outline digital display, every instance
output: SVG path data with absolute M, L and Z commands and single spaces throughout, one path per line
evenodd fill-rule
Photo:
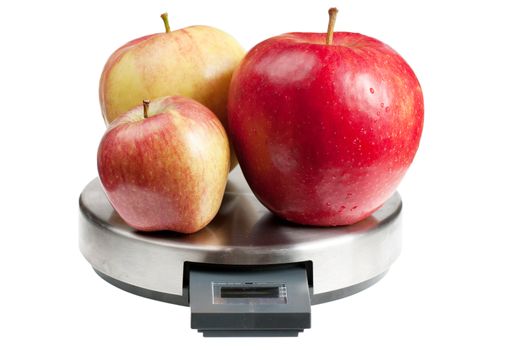
M 282 282 L 255 282 L 249 281 L 247 282 L 212 282 L 213 304 L 229 304 L 233 305 L 250 304 L 287 304 L 287 292 L 286 283 Z
M 221 289 L 221 298 L 279 298 L 279 287 L 277 286 L 266 287 L 262 286 L 249 286 L 231 287 L 223 286 Z

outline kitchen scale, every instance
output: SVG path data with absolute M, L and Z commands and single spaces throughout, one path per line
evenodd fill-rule
M 80 250 L 99 276 L 116 287 L 138 295 L 191 308 L 191 328 L 196 329 L 205 336 L 296 336 L 311 325 L 311 306 L 352 295 L 369 287 L 382 278 L 401 251 L 401 198 L 397 192 L 371 216 L 353 225 L 330 228 L 303 226 L 283 221 L 272 214 L 254 197 L 238 166 L 230 175 L 222 205 L 215 219 L 205 228 L 195 234 L 185 235 L 167 231 L 150 233 L 137 231 L 125 224 L 109 203 L 98 179 L 91 181 L 80 194 L 80 235 L 79 240 Z

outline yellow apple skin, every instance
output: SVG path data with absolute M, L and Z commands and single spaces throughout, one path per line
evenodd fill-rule
M 146 118 L 142 105 L 132 109 L 110 124 L 100 144 L 97 156 L 97 161 L 99 176 L 105 192 L 109 200 L 122 219 L 133 228 L 144 231 L 170 230 L 182 233 L 194 233 L 205 227 L 215 216 L 220 208 L 227 181 L 229 169 L 229 147 L 226 133 L 219 120 L 208 108 L 193 100 L 184 97 L 172 96 L 151 101 L 149 105 L 149 114 Z
M 176 95 L 191 98 L 206 106 L 216 115 L 227 131 L 227 100 L 230 81 L 234 70 L 246 53 L 236 40 L 228 34 L 218 29 L 207 26 L 192 26 L 183 29 L 150 35 L 129 42 L 113 53 L 108 60 L 101 75 L 99 91 L 100 103 L 104 119 L 107 125 L 127 111 L 140 104 L 144 100 Z M 232 149 L 232 168 L 237 164 Z

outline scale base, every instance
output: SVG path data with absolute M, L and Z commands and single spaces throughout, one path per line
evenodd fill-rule
M 349 226 L 323 228 L 297 225 L 277 218 L 264 208 L 249 189 L 239 169 L 231 173 L 222 205 L 215 219 L 203 230 L 190 236 L 166 231 L 144 233 L 129 227 L 114 210 L 106 197 L 99 180 L 95 179 L 88 184 L 80 196 L 79 244 L 81 252 L 99 276 L 114 286 L 137 295 L 169 303 L 192 307 L 192 327 L 207 337 L 248 336 L 296 336 L 305 329 L 310 328 L 310 306 L 346 297 L 368 288 L 384 276 L 401 251 L 401 198 L 397 192 L 368 218 Z M 248 287 L 250 283 L 259 286 L 253 290 Z M 280 294 L 284 289 L 291 294 Z M 297 272 L 301 278 L 292 277 Z M 276 300 L 286 301 L 275 304 Z

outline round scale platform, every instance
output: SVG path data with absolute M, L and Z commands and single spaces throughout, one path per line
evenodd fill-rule
M 116 286 L 133 293 L 155 299 L 183 305 L 190 305 L 189 272 L 193 270 L 236 270 L 253 271 L 292 266 L 303 266 L 306 271 L 310 304 L 316 304 L 344 297 L 365 289 L 383 276 L 401 252 L 401 198 L 397 192 L 370 217 L 353 225 L 329 228 L 301 226 L 281 220 L 268 211 L 251 192 L 238 167 L 230 175 L 223 203 L 217 216 L 207 227 L 192 235 L 185 235 L 167 231 L 151 233 L 139 232 L 126 225 L 108 202 L 98 179 L 91 181 L 80 195 L 80 249 L 83 255 L 102 278 Z

